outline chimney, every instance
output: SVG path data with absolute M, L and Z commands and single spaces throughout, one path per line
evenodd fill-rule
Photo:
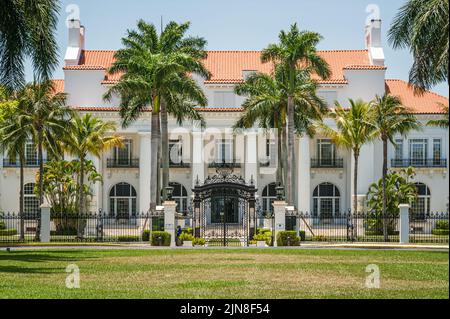
M 78 65 L 80 57 L 82 51 L 85 47 L 85 28 L 81 24 L 80 20 L 76 19 L 71 20 L 67 21 L 69 37 L 67 51 L 66 49 L 65 62 L 66 66 Z
M 382 45 L 381 36 L 381 19 L 372 19 L 366 27 L 365 30 L 365 48 L 369 51 L 369 55 L 370 61 L 372 65 L 384 66 L 385 57 Z

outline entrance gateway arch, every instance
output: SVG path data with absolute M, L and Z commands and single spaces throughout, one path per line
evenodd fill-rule
M 248 246 L 249 242 L 253 238 L 256 228 L 256 221 L 255 194 L 257 190 L 252 181 L 248 185 L 243 178 L 234 174 L 231 166 L 225 164 L 216 169 L 216 175 L 209 177 L 201 185 L 198 179 L 193 191 L 194 195 L 193 228 L 195 238 L 204 238 L 209 246 Z

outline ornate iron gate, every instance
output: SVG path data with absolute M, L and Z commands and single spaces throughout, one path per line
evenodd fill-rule
M 252 182 L 248 186 L 242 177 L 233 174 L 233 170 L 229 167 L 224 166 L 217 169 L 217 174 L 212 177 L 208 177 L 201 186 L 198 180 L 197 184 L 193 191 L 195 195 L 194 202 L 194 235 L 198 238 L 204 238 L 209 246 L 248 246 L 249 241 L 254 237 L 256 224 L 255 197 L 256 189 Z

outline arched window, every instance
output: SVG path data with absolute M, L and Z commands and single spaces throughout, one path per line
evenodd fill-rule
M 29 183 L 24 185 L 24 213 L 27 214 L 36 214 L 40 212 L 40 209 L 39 200 L 35 194 L 34 191 L 36 184 L 34 183 Z
M 262 204 L 263 212 L 273 212 L 273 208 L 272 204 L 276 199 L 277 198 L 276 193 L 276 183 L 271 183 L 264 188 L 262 194 Z
M 186 188 L 182 185 L 183 184 L 173 182 L 173 183 L 168 184 L 172 187 L 173 187 L 173 191 L 172 196 L 173 200 L 177 202 L 177 212 L 182 213 L 187 213 L 188 211 L 188 196 Z
M 340 214 L 340 193 L 337 187 L 330 183 L 322 183 L 316 187 L 313 193 L 313 215 L 324 219 L 329 219 Z
M 416 183 L 417 191 L 418 198 L 411 204 L 412 217 L 416 219 L 425 219 L 425 215 L 430 213 L 430 209 L 431 195 L 430 189 L 425 184 L 421 183 Z
M 133 215 L 135 215 L 137 211 L 137 195 L 136 191 L 133 186 L 127 183 L 119 183 L 112 188 L 110 192 L 110 213 L 117 218 L 122 219 L 126 219 Z

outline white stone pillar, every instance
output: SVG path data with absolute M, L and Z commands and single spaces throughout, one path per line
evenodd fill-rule
M 279 232 L 285 230 L 286 214 L 286 209 L 287 203 L 284 201 L 279 201 L 277 200 L 272 204 L 274 208 L 274 239 L 274 247 L 277 247 L 277 237 Z
M 41 205 L 41 211 L 40 232 L 40 241 L 44 243 L 49 243 L 50 241 L 50 213 L 51 207 L 50 205 L 45 203 L 45 204 Z
M 164 209 L 164 231 L 169 233 L 171 236 L 170 247 L 174 247 L 176 246 L 175 235 L 175 219 L 176 209 L 177 203 L 174 201 L 166 201 L 163 203 Z
M 409 243 L 409 210 L 410 206 L 407 204 L 401 204 L 399 205 L 400 211 L 400 217 L 399 221 L 400 225 L 399 224 L 400 237 L 400 243 L 405 244 Z
M 311 181 L 311 168 L 310 145 L 310 138 L 306 136 L 299 139 L 299 145 L 298 168 L 297 172 L 298 198 L 298 211 L 303 213 L 310 212 L 311 207 L 310 203 L 311 199 L 311 193 L 310 189 Z
M 257 136 L 257 132 L 253 130 L 246 132 L 245 159 L 245 179 L 248 184 L 250 184 L 251 179 L 257 189 L 258 167 L 258 159 Z
M 201 128 L 194 124 L 194 128 L 192 133 L 193 135 L 192 159 L 193 164 L 192 167 L 192 186 L 195 187 L 197 179 L 198 179 L 200 183 L 203 183 L 205 179 L 205 169 L 204 156 L 203 137 L 203 133 L 201 132 Z
M 148 212 L 150 208 L 151 195 L 150 194 L 150 186 L 151 182 L 157 182 L 155 181 L 151 181 L 151 133 L 147 132 L 143 133 L 139 133 L 140 141 L 139 169 L 139 210 L 144 213 Z

